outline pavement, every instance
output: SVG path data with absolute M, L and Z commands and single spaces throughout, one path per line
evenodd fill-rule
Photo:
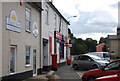
M 76 71 L 72 68 L 70 68 L 72 67 L 68 65 L 64 65 L 59 67 L 58 68 L 56 72 L 55 70 L 54 79 L 55 80 L 51 79 L 53 80 L 49 80 L 50 81 L 69 81 L 67 80 L 72 81 L 83 81 L 81 79 L 81 75 Z M 46 77 L 47 72 L 44 73 L 43 71 L 43 74 L 42 74 L 29 78 L 25 80 L 22 81 L 47 81 L 49 81 L 47 80 L 49 79 L 47 78 Z

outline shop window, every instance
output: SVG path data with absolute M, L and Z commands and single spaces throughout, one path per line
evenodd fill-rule
M 64 59 L 64 44 L 63 39 L 60 44 L 59 50 L 60 54 L 60 59 Z

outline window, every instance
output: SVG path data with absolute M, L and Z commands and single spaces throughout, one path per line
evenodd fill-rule
M 58 15 L 54 14 L 54 28 L 58 27 L 57 26 L 57 16 Z
M 16 46 L 11 46 L 10 49 L 10 73 L 15 73 L 16 67 Z
M 46 6 L 45 11 L 45 23 L 48 24 L 48 19 L 49 21 L 48 17 L 49 19 L 49 10 L 48 6 Z
M 26 61 L 26 65 L 30 65 L 30 46 L 26 46 L 25 57 Z
M 118 70 L 120 66 L 120 61 L 115 62 L 111 63 L 104 68 L 104 70 Z
M 25 15 L 25 23 L 26 31 L 29 31 L 30 33 L 30 27 L 31 15 L 31 10 L 28 8 L 26 8 Z
M 63 33 L 63 21 L 61 19 L 61 33 Z

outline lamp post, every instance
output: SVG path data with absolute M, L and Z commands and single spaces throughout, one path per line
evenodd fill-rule
M 66 54 L 67 61 L 67 65 L 71 65 L 72 57 L 71 59 L 70 52 L 70 47 L 68 47 L 66 48 L 67 56 Z M 67 21 L 68 20 L 71 18 L 78 17 L 75 15 L 73 16 L 71 16 L 67 17 Z M 68 37 L 72 38 L 71 37 L 71 35 L 70 37 L 68 33 Z M 71 22 L 69 21 L 68 21 L 69 23 Z M 70 44 L 70 42 L 67 43 Z
M 75 15 L 73 16 L 71 16 L 67 18 L 67 19 L 75 17 L 78 17 Z

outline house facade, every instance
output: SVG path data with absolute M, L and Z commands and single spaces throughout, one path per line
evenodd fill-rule
M 0 52 L 0 78 L 2 75 L 2 28 L 0 28 L 0 49 L 1 47 Z M 0 1 L 0 12 L 2 12 L 2 3 Z M 2 22 L 2 19 L 1 21 L 2 17 L 2 14 L 0 14 L 0 22 Z M 2 23 L 0 23 L 0 26 L 2 26 Z M 1 77 L 0 79 L 1 81 Z
M 25 79 L 42 73 L 43 70 L 47 70 L 47 71 L 51 70 L 53 65 L 55 65 L 53 57 L 55 54 L 56 56 L 55 60 L 57 64 L 61 64 L 66 63 L 66 59 L 70 57 L 69 39 L 68 34 L 68 27 L 69 23 L 56 8 L 51 2 L 47 1 L 42 1 L 44 2 L 0 2 L 0 10 L 2 14 L 0 14 L 0 19 L 1 17 L 0 24 L 1 28 L 0 29 L 0 48 L 1 46 L 0 53 L 0 78 L 5 79 Z
M 108 44 L 111 52 L 113 52 L 113 54 L 117 55 L 116 56 L 120 55 L 117 53 L 119 53 L 118 46 L 119 40 L 117 35 L 108 35 L 108 41 L 109 39 Z
M 103 52 L 103 48 L 105 44 L 106 43 L 103 43 L 96 46 L 96 52 Z
M 108 41 L 109 39 L 108 44 L 111 52 L 114 52 L 112 53 L 116 55 L 114 56 L 120 57 L 120 27 L 118 25 L 117 31 L 117 35 L 108 35 Z
M 61 14 L 51 2 L 43 2 L 42 7 L 45 10 L 42 13 L 42 28 L 43 26 L 42 33 L 43 45 L 42 50 L 43 48 L 42 52 L 43 50 L 43 70 L 50 70 L 52 67 L 52 55 L 56 54 L 57 56 L 57 64 L 62 64 L 66 62 L 66 58 L 70 56 L 69 49 L 70 48 L 66 45 L 64 45 L 68 43 L 67 40 L 69 40 L 68 37 L 68 27 L 69 23 Z
M 118 54 L 120 58 L 120 26 L 118 26 L 117 30 L 118 42 Z
M 42 69 L 41 60 L 41 43 L 42 45 L 41 38 L 41 12 L 42 10 L 40 4 L 42 3 L 25 2 L 21 4 L 19 3 L 21 2 L 0 2 L 0 9 L 2 14 L 0 17 L 2 21 L 2 23 L 0 23 L 1 28 L 0 29 L 0 44 L 2 49 L 0 49 L 0 58 L 2 58 L 2 61 L 0 61 L 0 77 L 2 77 L 2 79 L 24 79 L 41 73 Z

